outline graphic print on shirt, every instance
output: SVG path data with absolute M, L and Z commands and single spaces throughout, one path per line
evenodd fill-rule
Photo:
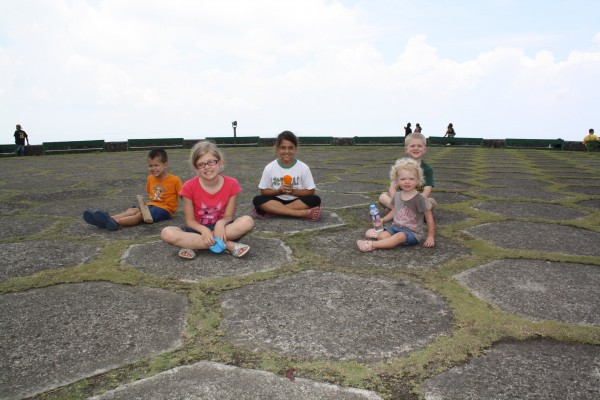
M 283 176 L 281 177 L 273 177 L 272 180 L 272 186 L 275 187 L 280 187 L 283 182 L 284 177 Z M 293 177 L 292 184 L 293 186 L 297 186 L 297 177 Z
M 157 201 L 162 202 L 161 195 L 165 192 L 165 188 L 162 185 L 158 184 L 152 188 L 151 191 L 151 197 L 153 201 Z
M 208 206 L 202 202 L 200 209 L 200 215 L 197 216 L 197 220 L 203 225 L 214 225 L 218 220 L 219 214 L 223 213 L 222 207 L 222 203 L 220 202 L 215 206 Z
M 416 213 L 408 207 L 404 206 L 397 211 L 395 217 L 395 221 L 399 222 L 399 225 L 413 231 L 417 228 L 417 220 Z

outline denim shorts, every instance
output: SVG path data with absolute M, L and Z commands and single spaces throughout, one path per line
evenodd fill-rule
M 419 242 L 413 232 L 405 228 L 399 227 L 392 225 L 393 226 L 388 226 L 384 227 L 384 230 L 390 233 L 392 236 L 398 233 L 403 233 L 406 237 L 406 241 L 400 245 L 406 246 L 415 245 L 419 243 Z
M 154 222 L 157 222 L 165 220 L 171 219 L 171 217 L 170 213 L 166 210 L 162 208 L 155 206 L 149 205 L 151 206 L 148 206 L 149 210 Z

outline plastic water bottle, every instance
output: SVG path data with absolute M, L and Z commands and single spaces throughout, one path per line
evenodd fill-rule
M 381 221 L 379 212 L 375 204 L 371 204 L 369 214 L 370 212 L 371 219 L 373 226 L 377 232 L 379 232 L 383 231 L 383 226 Z

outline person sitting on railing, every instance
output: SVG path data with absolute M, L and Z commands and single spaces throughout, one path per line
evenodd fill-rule
M 585 136 L 582 142 L 585 148 L 589 150 L 589 147 L 588 142 L 593 141 L 597 141 L 599 140 L 597 135 L 595 135 L 594 130 L 595 129 L 589 129 L 589 131 L 588 135 Z
M 444 136 L 445 137 L 453 138 L 455 135 L 456 134 L 452 123 L 449 123 L 448 127 L 447 128 L 446 132 Z

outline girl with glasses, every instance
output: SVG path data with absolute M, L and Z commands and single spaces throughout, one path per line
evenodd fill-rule
M 254 220 L 249 216 L 234 218 L 237 196 L 242 190 L 236 179 L 222 174 L 224 164 L 223 155 L 213 142 L 203 141 L 196 144 L 191 151 L 190 162 L 197 176 L 185 182 L 180 193 L 183 199 L 183 207 L 186 226 L 181 228 L 172 226 L 164 228 L 161 233 L 161 239 L 170 244 L 181 248 L 179 256 L 186 259 L 194 259 L 197 250 L 215 249 L 215 245 L 223 244 L 225 248 L 235 257 L 242 257 L 247 254 L 250 248 L 248 245 L 236 242 L 240 238 L 252 230 L 254 226 Z

